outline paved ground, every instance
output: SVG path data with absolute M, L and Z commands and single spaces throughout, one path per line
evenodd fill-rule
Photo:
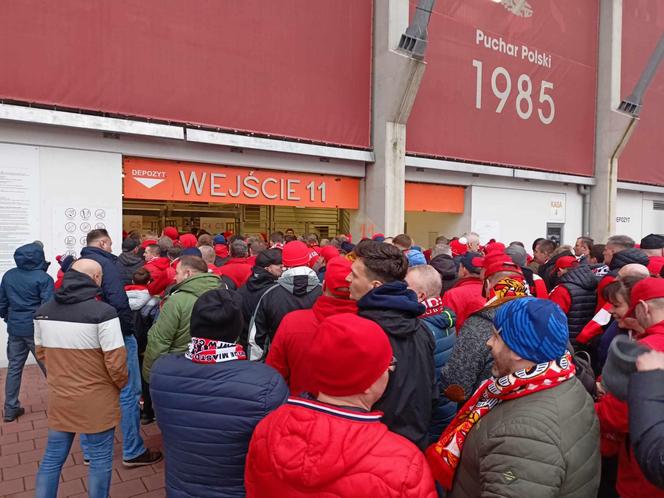
M 24 372 L 20 400 L 27 413 L 16 421 L 9 423 L 3 423 L 0 418 L 0 497 L 25 498 L 34 496 L 34 483 L 39 461 L 43 453 L 47 437 L 47 419 L 46 415 L 47 393 L 47 385 L 37 365 L 26 366 Z M 163 461 L 153 466 L 130 469 L 123 468 L 121 460 L 121 436 L 116 428 L 116 439 L 111 492 L 111 498 L 144 497 L 165 497 Z M 58 497 L 87 497 L 87 468 L 82 463 L 82 455 L 77 438 L 63 469 Z M 143 427 L 142 431 L 146 446 L 161 449 L 161 437 L 158 426 L 154 423 Z M 4 386 L 6 369 L 0 369 L 0 405 L 4 405 Z

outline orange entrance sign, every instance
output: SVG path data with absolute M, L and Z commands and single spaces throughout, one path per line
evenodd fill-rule
M 124 197 L 130 199 L 142 199 L 172 201 L 209 202 L 236 204 L 247 204 L 356 209 L 359 207 L 359 179 L 354 178 L 317 174 L 308 174 L 182 162 L 128 157 L 124 159 Z
M 441 185 L 405 182 L 405 211 L 409 211 L 422 212 L 459 213 L 464 213 L 464 187 Z

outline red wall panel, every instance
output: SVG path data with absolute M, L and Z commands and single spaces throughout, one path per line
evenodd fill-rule
M 644 106 L 637 126 L 620 159 L 618 172 L 619 180 L 664 185 L 664 145 L 661 120 L 664 109 L 664 66 L 661 65 L 644 98 Z M 659 0 L 641 0 L 623 2 L 622 75 L 622 97 L 629 95 L 641 74 L 659 39 L 664 30 L 664 4 Z
M 24 0 L 4 3 L 0 20 L 0 98 L 174 121 L 368 148 L 370 140 L 371 35 L 372 7 L 371 0 L 249 0 L 233 1 L 211 0 L 123 0 L 101 1 L 79 0 Z
M 521 3 L 510 0 L 448 0 L 437 3 L 429 28 L 429 45 L 426 57 L 428 66 L 408 124 L 407 149 L 410 153 L 516 166 L 557 172 L 591 176 L 593 171 L 598 31 L 598 2 L 593 0 L 528 0 L 521 11 L 516 10 Z

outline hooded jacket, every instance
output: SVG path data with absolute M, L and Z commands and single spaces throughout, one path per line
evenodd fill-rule
M 597 496 L 600 474 L 599 427 L 592 409 L 592 399 L 575 376 L 559 385 L 510 400 L 505 400 L 494 407 L 476 423 L 467 435 L 449 498 L 505 497 L 534 498 L 546 497 L 569 498 L 588 498 Z
M 127 382 L 128 376 L 125 346 L 116 311 L 112 306 L 97 299 L 100 289 L 88 275 L 70 269 L 64 277 L 62 286 L 52 299 L 38 309 L 35 318 L 35 341 L 37 357 L 45 362 L 48 373 L 48 427 L 58 431 L 82 433 L 96 433 L 108 430 L 118 425 L 120 421 L 119 392 Z
M 392 432 L 381 422 L 379 412 L 361 412 L 303 399 L 289 398 L 287 404 L 274 411 L 258 424 L 251 441 L 247 458 L 245 478 L 247 498 L 366 497 L 397 498 L 433 498 L 437 497 L 431 473 L 422 453 L 406 439 Z
M 601 279 L 597 288 L 598 301 L 597 302 L 596 311 L 599 311 L 606 303 L 603 297 L 603 290 L 607 285 L 616 280 L 619 270 L 628 264 L 640 264 L 647 267 L 649 264 L 649 258 L 642 250 L 635 248 L 628 248 L 613 254 L 613 256 L 609 265 L 609 272 Z
M 158 296 L 162 294 L 166 288 L 174 282 L 175 271 L 171 269 L 171 263 L 169 257 L 157 257 L 146 263 L 144 267 L 150 274 L 152 280 L 147 287 L 151 295 Z
M 218 276 L 208 273 L 195 275 L 174 286 L 162 302 L 162 306 L 157 320 L 148 332 L 148 343 L 144 355 L 142 372 L 144 380 L 149 383 L 150 371 L 152 365 L 159 357 L 169 353 L 176 353 L 186 351 L 191 340 L 190 331 L 191 314 L 196 300 L 204 293 L 220 286 L 221 282 Z
M 217 269 L 215 273 L 221 276 L 226 276 L 234 282 L 237 288 L 241 287 L 245 284 L 252 274 L 252 265 L 247 262 L 247 258 L 231 258 L 222 266 Z
M 314 335 L 322 321 L 329 316 L 342 313 L 357 313 L 357 305 L 355 301 L 325 295 L 321 295 L 316 301 L 311 309 L 297 310 L 287 314 L 280 323 L 266 359 L 266 363 L 274 368 L 281 374 L 288 384 L 291 394 L 296 396 L 306 391 L 318 395 L 318 388 L 311 383 L 313 366 L 308 360 L 308 352 L 312 344 Z
M 429 440 L 429 427 L 431 423 L 433 409 L 438 400 L 438 387 L 436 380 L 434 361 L 435 342 L 433 336 L 427 327 L 418 317 L 425 312 L 425 306 L 417 302 L 417 297 L 404 281 L 394 281 L 382 285 L 370 291 L 358 301 L 359 315 L 377 323 L 387 334 L 397 363 L 395 371 L 391 375 L 386 391 L 374 408 L 384 412 L 383 421 L 392 431 L 402 435 L 414 443 L 421 449 L 426 448 Z
M 288 390 L 281 376 L 271 368 L 263 364 L 235 359 L 211 364 L 194 363 L 179 353 L 162 357 L 154 364 L 151 375 L 150 389 L 153 404 L 167 454 L 165 478 L 167 494 L 170 498 L 245 497 L 244 476 L 245 462 L 250 440 L 255 427 L 266 415 L 284 403 L 288 395 Z
M 32 337 L 34 332 L 33 321 L 37 308 L 52 297 L 54 290 L 54 281 L 46 272 L 48 265 L 45 259 L 43 249 L 39 244 L 32 243 L 19 247 L 14 254 L 14 259 L 17 267 L 9 270 L 4 275 L 0 284 L 0 316 L 7 324 L 7 330 L 10 335 L 26 337 Z
M 322 289 L 315 272 L 307 267 L 294 267 L 285 271 L 277 281 L 278 285 L 265 292 L 257 306 L 254 331 L 250 329 L 249 343 L 256 346 L 266 352 L 275 335 L 280 323 L 287 314 L 292 311 L 311 308 L 316 300 L 322 293 Z
M 277 284 L 277 277 L 261 267 L 255 266 L 252 269 L 252 274 L 247 281 L 246 284 L 238 289 L 238 293 L 242 296 L 242 308 L 244 319 L 244 328 L 239 338 L 238 342 L 246 348 L 248 340 L 248 331 L 251 318 L 261 297 L 266 290 Z
M 81 251 L 81 258 L 95 260 L 102 268 L 103 274 L 101 287 L 102 293 L 102 299 L 109 304 L 117 311 L 121 326 L 123 335 L 131 335 L 134 333 L 132 316 L 127 297 L 121 277 L 116 264 L 118 258 L 114 255 L 99 248 L 95 247 L 84 247 Z
M 437 270 L 441 277 L 442 287 L 441 296 L 454 286 L 458 277 L 458 267 L 451 256 L 444 254 L 440 254 L 433 258 L 432 258 L 429 264 Z
M 468 317 L 483 307 L 486 302 L 486 298 L 482 296 L 483 282 L 479 277 L 467 277 L 456 281 L 454 286 L 443 295 L 443 306 L 452 309 L 456 316 L 456 330 L 459 331 Z
M 443 307 L 441 298 L 433 298 L 423 302 L 427 308 L 426 313 L 420 317 L 432 334 L 435 342 L 434 361 L 435 366 L 436 382 L 440 383 L 441 371 L 451 355 L 457 337 L 455 327 L 455 316 L 453 311 Z M 454 417 L 457 411 L 457 404 L 443 397 L 439 402 L 432 415 L 432 419 L 429 431 L 429 444 L 437 441 L 444 430 Z
M 115 263 L 124 286 L 132 284 L 134 272 L 143 267 L 145 263 L 143 258 L 132 252 L 122 252 L 118 257 Z

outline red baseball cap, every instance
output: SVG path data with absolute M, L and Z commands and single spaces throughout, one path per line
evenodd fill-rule
M 323 285 L 324 290 L 326 289 L 336 297 L 348 299 L 350 298 L 349 282 L 347 280 L 348 275 L 351 273 L 351 261 L 346 258 L 341 256 L 337 256 L 329 260 L 327 264 Z
M 633 316 L 636 306 L 641 302 L 660 298 L 664 298 L 664 279 L 652 277 L 648 277 L 635 284 L 631 292 L 630 307 L 625 316 L 629 317 Z
M 578 263 L 577 259 L 573 256 L 562 256 L 556 260 L 555 267 L 556 270 L 565 269 L 576 267 Z
M 484 278 L 486 279 L 500 272 L 511 272 L 519 275 L 523 275 L 521 268 L 512 261 L 511 257 L 503 253 L 489 253 L 491 254 L 484 258 L 484 269 L 485 267 Z

